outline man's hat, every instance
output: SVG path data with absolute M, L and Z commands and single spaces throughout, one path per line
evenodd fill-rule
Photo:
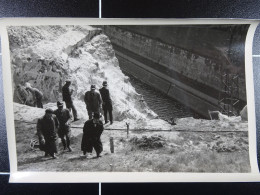
M 53 114 L 53 110 L 50 108 L 49 108 L 45 110 L 45 113 L 48 113 Z
M 71 83 L 71 80 L 68 79 L 64 82 L 68 83 Z
M 107 81 L 103 81 L 103 86 L 107 86 Z
M 93 117 L 97 119 L 101 118 L 100 117 L 100 114 L 98 113 L 94 113 Z
M 59 101 L 57 101 L 57 107 L 63 107 L 63 103 Z
M 96 86 L 95 85 L 91 85 L 91 89 L 96 89 Z

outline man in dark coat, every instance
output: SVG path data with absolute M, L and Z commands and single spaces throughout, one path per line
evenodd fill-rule
M 62 91 L 63 101 L 65 101 L 66 106 L 70 111 L 72 110 L 74 118 L 74 121 L 80 120 L 77 117 L 77 111 L 73 103 L 71 95 L 72 95 L 73 91 L 74 90 L 70 90 L 69 86 L 71 85 L 71 81 L 69 80 L 67 80 L 65 84 L 62 88 Z
M 94 113 L 93 119 L 91 119 L 85 122 L 83 129 L 83 135 L 81 145 L 81 150 L 83 151 L 83 155 L 87 157 L 87 153 L 92 153 L 93 148 L 95 149 L 97 156 L 97 157 L 101 157 L 100 153 L 104 150 L 103 149 L 102 143 L 100 137 L 103 131 L 104 130 L 102 121 L 98 118 L 100 118 L 100 113 Z
M 112 110 L 113 110 L 112 106 L 112 102 L 110 96 L 109 90 L 107 88 L 107 81 L 104 81 L 103 83 L 103 87 L 99 90 L 103 101 L 102 107 L 104 112 L 105 123 L 108 123 L 107 116 L 107 111 L 109 114 L 110 124 L 113 124 L 113 119 Z
M 54 113 L 56 116 L 59 122 L 58 136 L 61 138 L 62 143 L 64 147 L 64 150 L 68 149 L 69 152 L 73 151 L 72 150 L 70 146 L 70 138 L 71 134 L 70 125 L 72 117 L 70 112 L 67 108 L 63 109 L 63 103 L 62 103 L 58 101 L 57 104 L 58 109 L 55 110 Z M 66 142 L 65 140 L 66 137 Z
M 54 114 L 53 116 L 53 110 L 51 109 L 46 109 L 45 114 L 44 116 L 39 119 L 38 118 L 37 127 L 37 133 L 39 138 L 40 148 L 41 150 L 45 152 L 45 156 L 46 156 L 50 155 L 52 158 L 56 158 L 55 153 L 57 153 L 57 130 L 59 126 L 59 124 L 58 120 Z
M 97 91 L 95 85 L 91 85 L 91 89 L 85 93 L 85 95 L 84 99 L 88 113 L 89 119 L 92 119 L 94 113 L 100 113 L 101 110 L 102 100 L 100 93 Z
M 36 88 L 31 87 L 30 83 L 26 83 L 26 90 L 27 90 L 32 94 L 34 101 L 34 106 L 35 106 L 39 108 L 43 108 L 42 100 L 43 96 L 43 93 Z

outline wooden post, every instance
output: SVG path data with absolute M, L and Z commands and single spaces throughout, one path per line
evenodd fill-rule
M 111 153 L 114 153 L 114 144 L 113 137 L 110 137 L 110 149 Z
M 127 123 L 126 121 L 127 131 L 127 139 L 129 135 L 129 129 L 130 123 Z
M 114 167 L 113 164 L 110 164 L 110 171 L 112 172 Z

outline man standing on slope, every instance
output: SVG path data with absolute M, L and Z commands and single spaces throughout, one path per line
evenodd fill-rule
M 54 113 L 56 116 L 59 122 L 58 136 L 61 138 L 62 143 L 64 147 L 64 150 L 68 149 L 69 152 L 73 151 L 72 150 L 70 146 L 70 136 L 71 134 L 70 125 L 72 117 L 70 111 L 67 109 L 63 109 L 63 103 L 62 103 L 58 101 L 57 104 L 58 109 L 55 110 Z M 65 140 L 64 136 L 65 138 L 66 136 L 66 142 Z
M 40 151 L 41 150 L 45 152 L 45 156 L 46 158 L 49 154 L 52 158 L 57 158 L 55 155 L 56 152 L 57 154 L 57 129 L 59 128 L 59 124 L 58 120 L 54 114 L 53 116 L 53 110 L 51 109 L 46 109 L 45 114 L 44 116 L 39 119 L 38 118 L 37 127 L 37 134 L 39 138 L 40 147 Z
M 98 118 L 100 118 L 100 113 L 94 113 L 93 119 L 91 119 L 85 122 L 83 129 L 83 135 L 81 145 L 81 150 L 83 151 L 83 155 L 87 157 L 88 157 L 87 153 L 92 153 L 93 148 L 95 149 L 97 157 L 101 157 L 100 153 L 103 151 L 103 146 L 100 138 L 103 131 L 104 130 L 102 121 Z
M 85 97 L 84 99 L 88 113 L 89 119 L 92 119 L 94 113 L 98 113 L 100 114 L 102 102 L 102 100 L 101 96 L 99 92 L 94 89 L 96 89 L 95 85 L 91 85 L 91 89 L 85 93 Z
M 80 120 L 77 117 L 77 111 L 73 103 L 71 95 L 72 95 L 73 91 L 74 90 L 70 90 L 71 81 L 69 80 L 67 80 L 65 84 L 62 88 L 62 91 L 63 101 L 65 101 L 66 106 L 71 112 L 71 108 L 73 113 L 74 119 L 74 121 Z
M 42 100 L 43 96 L 43 93 L 36 88 L 32 88 L 30 84 L 31 83 L 27 83 L 25 84 L 26 90 L 28 90 L 32 94 L 34 102 L 34 106 L 38 107 L 39 108 L 43 108 Z
M 107 111 L 109 114 L 110 124 L 113 124 L 112 106 L 112 102 L 110 96 L 109 90 L 107 88 L 107 81 L 104 81 L 103 83 L 103 87 L 99 90 L 103 101 L 102 107 L 104 112 L 105 123 L 108 123 L 107 116 Z
M 18 84 L 16 90 L 16 96 L 19 101 L 19 103 L 24 104 L 30 106 L 34 106 L 34 102 L 31 101 L 30 96 L 30 92 L 27 91 L 25 87 L 20 84 Z

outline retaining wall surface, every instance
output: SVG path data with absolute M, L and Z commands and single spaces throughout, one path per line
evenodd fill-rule
M 164 73 L 169 75 L 174 72 L 176 72 L 183 76 L 193 80 L 196 82 L 205 84 L 210 87 L 217 90 L 221 90 L 221 79 L 220 81 L 221 70 L 227 70 L 241 75 L 239 81 L 240 90 L 239 91 L 240 99 L 246 101 L 246 95 L 244 74 L 244 45 L 245 35 L 247 31 L 246 27 L 241 28 L 241 34 L 237 33 L 234 29 L 228 30 L 220 28 L 207 28 L 200 26 L 195 28 L 193 27 L 161 27 L 147 26 L 143 27 L 135 26 L 105 26 L 104 31 L 109 37 L 111 41 L 114 45 L 130 51 L 157 64 L 158 68 L 164 68 Z M 241 45 L 240 49 L 234 52 L 233 45 L 237 45 Z M 228 56 L 231 50 L 233 52 L 233 56 L 229 57 Z

